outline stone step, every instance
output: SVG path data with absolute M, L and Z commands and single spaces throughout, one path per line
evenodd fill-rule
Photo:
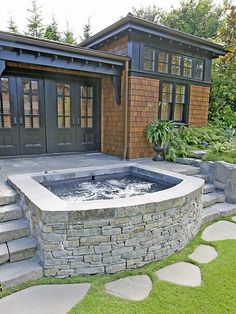
M 35 256 L 37 246 L 37 242 L 36 239 L 30 236 L 28 237 L 23 238 L 15 240 L 14 240 L 7 242 L 10 258 L 10 262 L 13 262 L 31 258 Z
M 4 182 L 0 182 L 0 206 L 5 205 L 7 205 L 15 203 L 17 200 L 17 194 L 8 184 Z
M 215 191 L 215 186 L 212 184 L 205 184 L 203 187 L 203 194 L 206 194 L 211 193 Z
M 225 184 L 221 182 L 217 181 L 215 181 L 213 182 L 216 188 L 220 190 L 224 190 L 225 186 Z
M 30 259 L 26 260 L 12 263 L 7 263 L 3 265 L 0 266 L 0 282 L 1 290 L 5 290 L 5 289 L 13 287 L 26 282 L 30 280 L 33 280 L 41 278 L 43 276 L 43 272 L 42 268 L 39 263 L 36 259 Z
M 201 179 L 202 179 L 206 182 L 208 182 L 208 178 L 209 180 L 208 175 L 204 174 L 197 174 L 193 176 Z
M 30 233 L 30 229 L 28 224 L 25 220 L 21 219 L 19 220 L 13 220 L 8 222 L 4 222 L 0 223 L 0 243 L 8 242 L 9 241 L 14 240 L 28 236 Z
M 200 159 L 185 157 L 181 157 L 177 158 L 176 162 L 181 164 L 194 166 L 196 167 L 200 167 L 200 166 L 202 162 L 202 160 Z
M 6 244 L 4 243 L 2 244 L 0 244 L 0 264 L 6 263 L 9 259 L 9 252 Z
M 17 219 L 22 218 L 22 209 L 19 205 L 15 204 L 10 204 L 12 205 L 8 205 L 0 206 L 0 222 L 4 222 L 12 220 L 16 220 Z
M 192 154 L 194 158 L 202 159 L 202 158 L 207 152 L 204 150 L 196 150 L 192 151 Z
M 220 217 L 231 215 L 235 213 L 236 213 L 236 204 L 233 204 L 225 202 L 224 203 L 220 203 L 204 208 L 202 214 L 202 223 L 205 223 L 211 221 Z
M 203 208 L 205 208 L 213 205 L 217 203 L 223 203 L 225 201 L 225 197 L 223 193 L 218 192 L 215 192 L 211 193 L 203 195 L 202 199 L 203 201 Z

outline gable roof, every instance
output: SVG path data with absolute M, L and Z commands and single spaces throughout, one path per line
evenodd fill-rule
M 220 45 L 190 34 L 155 23 L 144 20 L 136 17 L 129 13 L 127 16 L 94 35 L 88 39 L 82 42 L 77 46 L 81 47 L 85 47 L 90 48 L 105 41 L 113 36 L 115 36 L 122 32 L 130 31 L 134 30 L 148 33 L 149 34 L 154 35 L 187 44 L 197 48 L 204 49 L 212 52 L 215 56 L 222 55 L 226 53 L 224 48 Z

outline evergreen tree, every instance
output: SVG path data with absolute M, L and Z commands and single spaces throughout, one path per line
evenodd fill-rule
M 11 15 L 8 21 L 8 25 L 7 27 L 9 32 L 15 33 L 19 33 L 18 28 L 12 17 Z
M 85 40 L 90 38 L 91 36 L 91 28 L 90 19 L 88 19 L 88 23 L 86 23 L 83 27 L 83 36 L 82 40 Z
M 44 29 L 42 21 L 43 21 L 41 8 L 43 7 L 37 4 L 37 0 L 33 0 L 32 3 L 32 8 L 26 11 L 30 13 L 30 17 L 28 18 L 27 19 L 28 23 L 27 26 L 27 30 L 26 34 L 30 36 L 37 37 L 43 37 Z
M 163 15 L 165 14 L 163 10 L 157 6 L 155 5 L 150 6 L 139 8 L 141 9 L 137 9 L 134 7 L 132 7 L 132 14 L 135 16 L 148 21 L 150 22 L 159 23 L 161 24 L 162 22 Z
M 62 40 L 65 43 L 72 44 L 76 45 L 77 43 L 77 42 L 72 31 L 69 27 L 69 25 L 67 21 L 67 26 L 66 31 L 63 32 L 64 36 Z
M 43 37 L 46 39 L 57 41 L 61 41 L 61 35 L 58 29 L 58 26 L 57 21 L 56 21 L 54 16 L 52 16 L 52 22 L 50 24 L 46 26 L 45 31 Z

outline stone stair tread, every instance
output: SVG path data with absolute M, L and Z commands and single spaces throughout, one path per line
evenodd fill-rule
M 2 244 L 0 244 L 0 264 L 6 263 L 9 259 L 9 252 L 6 244 L 4 243 Z
M 201 179 L 203 179 L 206 183 L 208 180 L 208 175 L 204 174 L 197 174 L 193 176 Z
M 203 194 L 206 194 L 211 193 L 215 191 L 215 187 L 214 184 L 206 183 L 205 183 L 203 187 Z
M 223 203 L 218 203 L 208 207 L 204 208 L 202 214 L 203 223 L 205 223 L 215 219 L 221 216 L 227 216 L 236 213 L 236 204 L 234 204 L 225 202 Z
M 217 203 L 223 203 L 225 201 L 225 197 L 223 193 L 219 192 L 214 192 L 206 194 L 205 193 L 202 197 L 203 203 L 203 208 L 211 206 Z
M 25 259 L 30 258 L 34 256 L 36 251 L 37 243 L 36 239 L 31 236 L 23 238 L 15 240 L 14 240 L 7 242 L 7 244 L 10 256 L 10 262 L 14 262 L 16 261 Z
M 24 283 L 30 280 L 33 280 L 41 278 L 43 276 L 43 272 L 42 268 L 36 259 L 30 259 L 28 260 L 20 261 L 12 263 L 7 263 L 3 265 L 0 266 L 0 281 L 1 289 L 4 290 L 15 286 L 19 284 Z
M 200 159 L 193 158 L 187 157 L 181 158 L 183 157 L 178 157 L 180 158 L 177 158 L 176 162 L 182 164 L 189 165 L 197 167 L 201 167 L 200 166 L 202 162 L 202 160 Z
M 224 190 L 225 186 L 225 184 L 221 182 L 217 181 L 215 181 L 213 182 L 216 188 L 220 190 Z
M 15 204 L 12 204 L 8 205 L 0 206 L 0 222 L 6 222 L 4 221 L 14 220 L 18 219 L 22 217 L 22 209 L 19 205 Z
M 0 223 L 0 243 L 2 243 L 17 239 L 28 236 L 30 233 L 29 224 L 25 220 L 21 219 L 17 220 L 14 220 Z
M 2 205 L 6 205 L 15 203 L 17 199 L 17 193 L 5 182 L 0 182 L 0 206 Z

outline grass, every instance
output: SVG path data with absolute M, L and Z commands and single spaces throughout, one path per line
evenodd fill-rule
M 206 155 L 204 155 L 202 159 L 208 161 L 224 161 L 229 163 L 236 164 L 236 158 L 235 151 L 221 152 L 216 152 L 208 151 Z
M 208 264 L 202 265 L 198 265 L 201 269 L 203 283 L 201 287 L 195 288 L 185 287 L 160 281 L 155 275 L 155 271 L 165 266 L 178 261 L 190 261 L 188 255 L 200 244 L 207 244 L 200 237 L 201 233 L 207 225 L 204 225 L 201 229 L 197 236 L 193 239 L 185 249 L 161 261 L 151 263 L 146 266 L 139 269 L 127 271 L 111 275 L 100 275 L 84 277 L 79 276 L 65 279 L 45 278 L 19 286 L 16 288 L 0 293 L 0 298 L 15 291 L 37 284 L 68 283 L 92 282 L 92 286 L 86 297 L 70 311 L 70 314 L 113 314 L 120 313 L 132 314 L 175 313 L 179 314 L 183 313 L 200 314 L 204 313 L 211 314 L 216 314 L 235 313 L 236 303 L 236 240 L 217 241 L 209 243 L 217 249 L 219 255 L 215 260 Z M 120 278 L 137 274 L 148 274 L 153 282 L 153 288 L 151 294 L 146 300 L 139 302 L 129 301 L 106 294 L 104 287 L 104 283 Z M 229 220 L 231 218 L 224 218 Z

